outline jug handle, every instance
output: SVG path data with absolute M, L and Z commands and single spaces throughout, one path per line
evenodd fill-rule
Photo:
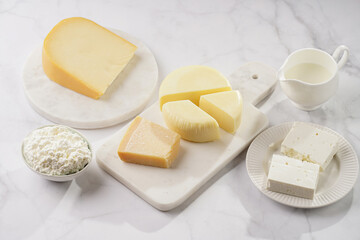
M 347 60 L 349 55 L 349 51 L 348 47 L 344 46 L 345 45 L 341 45 L 337 47 L 332 56 L 335 60 L 337 62 L 338 68 L 338 69 L 342 68 L 344 64 L 345 64 Z M 340 54 L 341 52 L 343 54 L 339 60 Z

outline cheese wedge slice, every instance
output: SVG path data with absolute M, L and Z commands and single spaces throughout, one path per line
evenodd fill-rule
M 181 101 L 176 101 L 165 103 L 162 111 L 163 117 L 167 126 L 174 131 L 180 134 L 182 138 L 189 141 L 198 142 L 207 142 L 219 139 L 220 136 L 219 131 L 219 126 L 215 119 L 201 109 L 189 100 L 179 100 Z
M 180 143 L 180 135 L 170 130 L 152 122 L 138 116 L 134 119 L 120 143 L 118 150 L 118 154 L 121 160 L 126 162 L 164 168 L 169 168 L 171 164 L 178 154 Z
M 46 75 L 52 80 L 65 87 L 89 97 L 97 99 L 104 94 L 113 81 L 125 67 L 133 56 L 137 47 L 124 39 L 99 25 L 87 19 L 79 17 L 75 17 L 62 20 L 52 29 L 44 40 L 42 58 L 43 69 Z
M 180 68 L 170 73 L 163 81 L 161 85 L 159 90 L 160 108 L 166 103 L 171 101 L 184 100 L 191 100 L 194 104 L 199 105 L 199 100 L 201 95 L 231 90 L 231 87 L 228 81 L 220 72 L 215 69 L 205 66 L 192 65 Z
M 240 92 L 236 90 L 237 91 L 228 91 L 210 94 L 205 95 L 201 96 L 200 100 L 199 107 L 213 117 L 218 123 L 221 128 L 230 133 L 234 133 L 240 126 L 242 113 L 243 103 L 242 98 Z

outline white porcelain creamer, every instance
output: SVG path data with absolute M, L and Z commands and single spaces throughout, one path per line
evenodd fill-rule
M 345 46 L 341 45 L 334 52 L 332 56 L 321 50 L 313 48 L 308 48 L 300 49 L 290 54 L 278 72 L 278 77 L 282 90 L 293 103 L 297 107 L 303 110 L 309 111 L 314 110 L 319 107 L 335 94 L 338 86 L 338 71 L 347 61 L 349 53 L 349 49 Z

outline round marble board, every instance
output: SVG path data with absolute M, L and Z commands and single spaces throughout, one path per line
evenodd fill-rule
M 25 93 L 32 107 L 42 116 L 56 123 L 65 125 L 77 128 L 88 129 L 102 128 L 114 125 L 129 119 L 138 114 L 146 105 L 156 88 L 158 77 L 158 67 L 154 56 L 147 46 L 137 39 L 119 30 L 109 29 L 113 32 L 134 44 L 138 47 L 133 58 L 122 72 L 118 76 L 100 99 L 96 100 L 85 96 L 64 87 L 50 80 L 45 74 L 42 67 L 42 45 L 35 49 L 28 59 L 23 70 L 23 80 Z
M 249 147 L 246 158 L 247 171 L 252 181 L 259 190 L 267 196 L 276 201 L 283 204 L 295 207 L 304 208 L 313 208 L 325 206 L 335 202 L 344 197 L 353 187 L 357 179 L 359 167 L 357 156 L 352 147 L 346 139 L 336 132 L 323 126 L 311 123 L 307 123 L 319 129 L 332 133 L 339 137 L 339 149 L 329 165 L 320 175 L 318 184 L 314 199 L 307 199 L 288 195 L 267 190 L 267 177 L 269 164 L 273 153 L 279 153 L 280 147 L 282 142 L 292 127 L 293 122 L 288 122 L 269 128 L 258 135 Z

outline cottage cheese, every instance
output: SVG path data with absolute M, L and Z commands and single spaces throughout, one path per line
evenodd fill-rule
M 92 155 L 87 142 L 79 134 L 64 126 L 50 126 L 34 130 L 31 134 L 24 139 L 23 148 L 23 152 L 25 159 L 31 168 L 41 173 L 53 175 L 66 175 L 74 173 L 84 168 L 90 161 Z

